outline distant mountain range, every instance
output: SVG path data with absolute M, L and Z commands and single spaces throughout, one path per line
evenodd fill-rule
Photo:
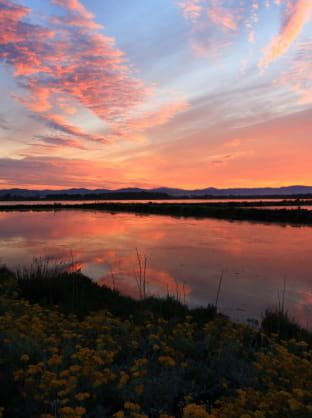
M 116 190 L 102 189 L 93 189 L 78 188 L 58 190 L 46 190 L 12 189 L 0 190 L 0 199 L 31 199 L 52 198 L 63 197 L 67 198 L 74 197 L 82 197 L 100 196 L 115 197 L 134 198 L 147 196 L 147 198 L 166 198 L 166 196 L 170 198 L 180 198 L 184 197 L 191 198 L 214 197 L 246 197 L 250 196 L 254 197 L 286 196 L 295 196 L 312 195 L 312 186 L 302 186 L 292 186 L 276 188 L 236 188 L 220 189 L 211 187 L 203 189 L 187 190 L 183 189 L 163 187 L 151 189 L 133 188 L 124 188 Z

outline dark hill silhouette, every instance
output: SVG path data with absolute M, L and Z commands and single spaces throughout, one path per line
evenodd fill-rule
M 27 199 L 67 199 L 71 198 L 80 199 L 92 198 L 115 199 L 155 199 L 178 198 L 218 198 L 227 197 L 231 198 L 248 197 L 271 197 L 312 196 L 312 186 L 306 186 L 296 185 L 276 188 L 235 188 L 221 189 L 210 187 L 202 189 L 188 190 L 184 189 L 163 187 L 151 189 L 133 188 L 123 188 L 115 190 L 103 189 L 97 189 L 75 188 L 59 190 L 41 190 L 19 189 L 19 188 L 0 190 L 0 200 Z

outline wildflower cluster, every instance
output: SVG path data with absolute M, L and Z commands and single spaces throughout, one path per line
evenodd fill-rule
M 124 320 L 105 311 L 91 313 L 82 319 L 72 314 L 66 315 L 54 308 L 47 308 L 4 294 L 0 298 L 0 356 L 1 360 L 0 387 L 0 415 L 11 417 L 118 417 L 152 417 L 167 418 L 181 416 L 185 418 L 198 417 L 214 418 L 249 417 L 312 417 L 312 379 L 311 350 L 306 343 L 294 340 L 280 341 L 275 336 L 267 337 L 259 331 L 240 324 L 234 324 L 223 318 L 200 322 L 189 316 L 178 319 L 167 320 L 150 315 L 149 319 L 137 321 L 133 318 Z

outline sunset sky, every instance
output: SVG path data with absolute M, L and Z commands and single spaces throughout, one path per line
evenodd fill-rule
M 39 189 L 81 187 L 113 189 L 130 186 L 151 188 L 161 186 L 190 188 L 276 186 L 295 184 L 312 185 L 312 0 L 28 0 L 0 0 L 0 74 L 1 84 L 0 107 L 0 188 L 23 187 Z

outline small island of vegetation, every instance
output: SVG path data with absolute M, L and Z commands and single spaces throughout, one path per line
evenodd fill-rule
M 312 225 L 312 211 L 304 208 L 297 204 L 296 208 L 287 208 L 295 203 L 291 201 L 277 204 L 276 202 L 272 203 L 236 202 L 211 203 L 207 202 L 191 203 L 187 202 L 183 203 L 173 203 L 151 202 L 147 203 L 135 202 L 103 202 L 63 203 L 59 202 L 51 203 L 19 203 L 11 204 L 9 203 L 0 205 L 0 211 L 8 212 L 13 211 L 49 211 L 72 210 L 84 210 L 105 211 L 113 213 L 123 212 L 140 214 L 167 215 L 178 217 L 211 218 L 234 220 L 245 221 L 270 222 L 282 224 L 286 223 L 300 225 Z M 270 209 L 271 205 L 275 207 Z

